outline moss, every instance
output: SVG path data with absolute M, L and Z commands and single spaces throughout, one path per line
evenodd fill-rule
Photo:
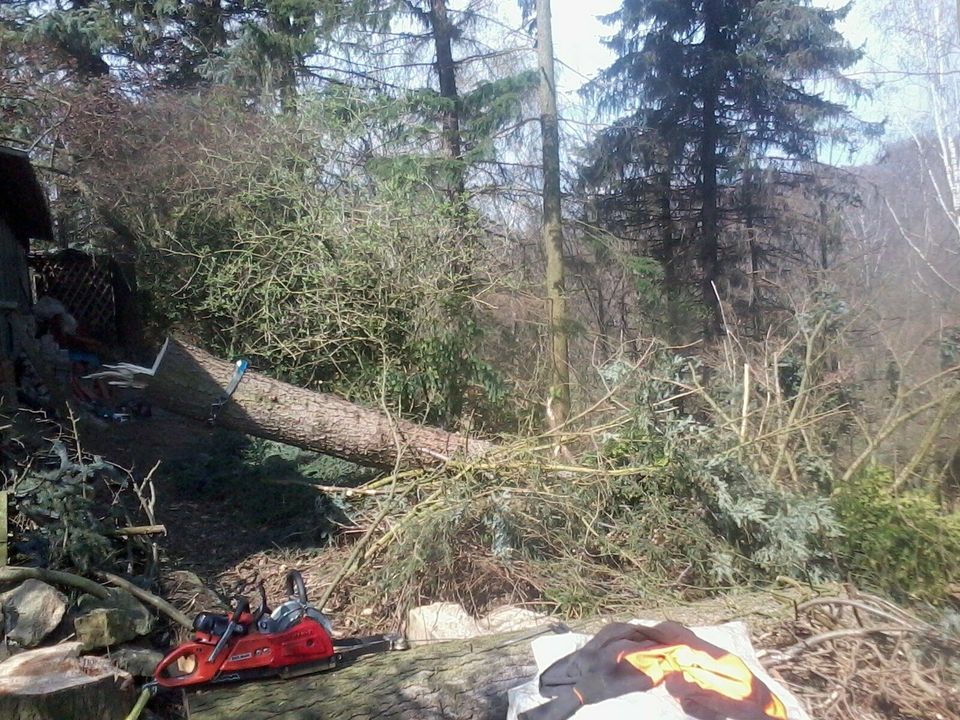
M 833 493 L 834 509 L 845 530 L 840 560 L 855 582 L 898 596 L 935 602 L 944 597 L 951 583 L 960 579 L 960 513 L 945 514 L 929 494 L 918 491 L 905 492 L 898 495 L 891 493 L 892 473 L 884 468 L 876 467 L 868 470 Z

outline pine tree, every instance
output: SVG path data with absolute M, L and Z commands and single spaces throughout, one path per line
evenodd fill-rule
M 608 43 L 618 57 L 592 88 L 604 112 L 625 114 L 597 139 L 583 177 L 603 195 L 601 206 L 616 214 L 645 218 L 649 228 L 659 235 L 652 244 L 663 267 L 667 297 L 674 305 L 682 282 L 679 260 L 689 274 L 693 264 L 697 269 L 700 300 L 708 312 L 706 332 L 713 335 L 723 331 L 717 286 L 725 271 L 723 231 L 733 212 L 724 204 L 727 190 L 738 186 L 752 163 L 769 164 L 772 152 L 797 161 L 814 157 L 824 121 L 848 116 L 847 108 L 813 89 L 815 80 L 843 81 L 838 73 L 858 60 L 861 52 L 850 47 L 835 27 L 849 9 L 829 10 L 813 7 L 808 0 L 625 0 L 620 10 L 605 19 L 618 29 Z
M 26 38 L 48 43 L 84 77 L 101 77 L 113 72 L 129 85 L 159 85 L 169 88 L 189 88 L 208 81 L 230 82 L 247 90 L 275 92 L 285 102 L 296 94 L 299 83 L 309 80 L 308 59 L 320 52 L 325 39 L 335 30 L 376 16 L 364 0 L 227 0 L 213 3 L 199 0 L 64 0 L 53 6 L 39 0 L 16 0 L 0 8 L 0 24 Z

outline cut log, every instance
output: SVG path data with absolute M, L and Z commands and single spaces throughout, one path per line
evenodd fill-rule
M 237 718 L 248 720 L 329 720 L 333 718 L 407 720 L 439 720 L 444 717 L 462 720 L 502 720 L 508 712 L 507 691 L 532 677 L 537 672 L 529 641 L 530 633 L 502 635 L 419 646 L 403 652 L 398 651 L 361 658 L 353 665 L 332 671 L 290 680 L 250 683 L 197 692 L 188 696 L 191 720 L 225 720 Z
M 0 664 L 0 716 L 6 720 L 63 720 L 67 718 L 95 718 L 107 720 L 123 720 L 136 700 L 132 676 L 114 667 L 108 660 L 98 657 L 79 657 L 80 643 L 72 642 L 26 652 L 13 656 Z
M 248 370 L 230 398 L 216 414 L 216 425 L 230 429 L 337 457 L 362 465 L 380 468 L 429 465 L 453 456 L 477 456 L 489 449 L 490 443 L 410 422 L 395 420 L 331 394 L 314 392 Z M 115 383 L 145 387 L 148 399 L 156 405 L 183 416 L 205 421 L 210 418 L 212 406 L 220 400 L 235 371 L 235 365 L 218 359 L 198 348 L 169 338 L 152 368 L 141 368 L 126 364 L 116 366 L 96 375 Z
M 354 665 L 331 671 L 285 681 L 254 682 L 191 693 L 188 699 L 191 720 L 321 720 L 345 719 L 364 720 L 383 717 L 392 720 L 504 720 L 508 711 L 507 691 L 527 681 L 537 673 L 530 643 L 540 630 L 529 630 L 433 644 L 415 644 L 411 650 L 370 656 L 358 660 Z M 796 599 L 808 596 L 804 588 L 778 588 L 776 592 L 753 592 L 708 599 L 682 605 L 640 610 L 629 614 L 594 618 L 568 623 L 574 632 L 592 634 L 611 621 L 627 621 L 637 616 L 654 621 L 672 620 L 689 626 L 718 624 L 735 620 L 745 621 L 755 632 L 766 633 L 779 626 L 781 621 L 793 617 Z

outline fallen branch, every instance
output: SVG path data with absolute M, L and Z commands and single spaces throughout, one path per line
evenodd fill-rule
M 66 572 L 36 568 L 9 566 L 0 568 L 0 584 L 5 583 L 19 582 L 29 579 L 35 579 L 52 584 L 67 586 L 82 590 L 100 599 L 110 598 L 107 590 L 97 583 L 86 578 Z
M 766 667 L 773 667 L 794 660 L 806 651 L 810 650 L 819 645 L 841 639 L 864 637 L 879 634 L 903 634 L 916 632 L 915 630 L 905 627 L 889 627 L 847 628 L 828 631 L 803 640 L 787 648 L 768 654 L 763 660 L 762 664 Z
M 960 675 L 947 659 L 960 651 L 960 638 L 946 630 L 931 625 L 884 599 L 854 592 L 848 597 L 827 597 L 813 599 L 798 605 L 796 619 L 785 630 L 799 642 L 767 651 L 760 661 L 765 667 L 775 668 L 784 681 L 807 702 L 813 716 L 825 720 L 846 720 L 851 717 L 956 717 L 954 710 L 960 701 Z
M 99 572 L 100 576 L 108 582 L 121 588 L 140 600 L 152 606 L 174 621 L 188 629 L 192 629 L 193 624 L 190 618 L 161 598 L 145 590 L 122 578 L 107 572 Z
M 165 525 L 157 524 L 158 525 L 134 526 L 116 529 L 109 534 L 120 537 L 156 535 L 166 535 L 166 530 Z

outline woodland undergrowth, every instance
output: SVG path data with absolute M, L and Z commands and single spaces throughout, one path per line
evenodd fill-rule
M 784 577 L 810 585 L 832 580 L 848 581 L 901 599 L 940 603 L 956 592 L 958 516 L 940 502 L 928 479 L 897 485 L 898 472 L 882 466 L 884 437 L 919 415 L 928 397 L 902 398 L 900 416 L 866 422 L 852 393 L 830 369 L 829 335 L 835 319 L 822 309 L 811 313 L 791 341 L 769 348 L 744 348 L 732 339 L 712 356 L 650 342 L 640 357 L 619 357 L 597 368 L 598 398 L 556 434 L 503 443 L 486 459 L 390 474 L 336 495 L 364 533 L 335 592 L 342 601 L 391 614 L 432 599 L 456 600 L 475 612 L 507 600 L 530 603 L 571 617 L 621 609 L 669 596 L 690 599 L 729 589 L 763 585 Z M 935 396 L 948 403 L 953 389 L 949 378 Z

